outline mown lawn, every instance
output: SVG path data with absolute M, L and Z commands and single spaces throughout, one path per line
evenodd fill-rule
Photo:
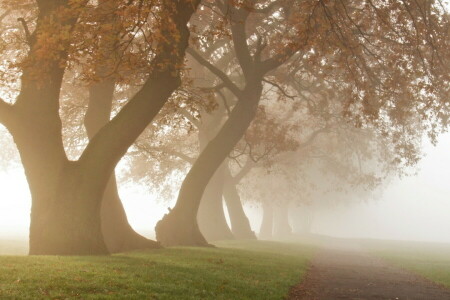
M 0 256 L 0 299 L 64 299 L 68 298 L 95 299 L 115 298 L 120 299 L 282 299 L 287 295 L 289 288 L 299 282 L 306 270 L 308 260 L 313 252 L 313 247 L 296 244 L 254 241 L 240 242 L 217 242 L 217 248 L 170 248 L 158 250 L 128 253 L 104 257 L 64 257 Z
M 410 242 L 385 241 L 381 242 L 368 242 L 364 243 L 373 253 L 400 267 L 416 273 L 435 282 L 450 288 L 450 244 L 440 244 L 428 243 Z

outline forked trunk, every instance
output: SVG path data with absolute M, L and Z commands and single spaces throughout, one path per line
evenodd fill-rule
M 39 99 L 34 99 L 34 90 L 24 84 L 16 108 L 16 122 L 10 129 L 20 154 L 22 163 L 24 167 L 32 198 L 30 230 L 30 255 L 83 255 L 108 254 L 101 231 L 100 216 L 100 201 L 102 189 L 98 189 L 98 181 L 92 179 L 96 176 L 95 172 L 89 172 L 78 163 L 68 161 L 63 146 L 61 134 L 61 121 L 58 114 L 52 110 L 40 103 L 50 98 L 49 93 L 57 94 L 58 88 L 43 90 Z M 29 102 L 29 106 L 22 105 Z
M 110 179 L 104 192 L 101 209 L 102 230 L 105 242 L 109 251 L 115 253 L 143 249 L 160 248 L 159 244 L 140 235 L 133 230 L 129 223 L 122 203 L 118 193 L 117 184 L 115 174 L 113 174 Z M 88 109 L 85 119 L 85 128 L 90 139 L 109 121 L 110 117 L 115 86 L 115 80 L 109 79 L 91 86 L 89 90 L 90 97 Z
M 89 143 L 78 161 L 70 163 L 66 156 L 62 140 L 62 127 L 59 114 L 61 86 L 66 64 L 67 53 L 64 49 L 59 52 L 57 57 L 42 55 L 41 43 L 30 43 L 29 59 L 22 71 L 21 90 L 11 110 L 13 118 L 8 127 L 18 148 L 30 188 L 32 200 L 30 235 L 30 254 L 81 255 L 107 254 L 108 251 L 102 235 L 100 213 L 103 194 L 114 168 L 126 151 L 161 109 L 175 89 L 180 85 L 179 67 L 184 58 L 184 53 L 188 45 L 189 35 L 187 23 L 199 4 L 198 0 L 188 2 L 180 1 L 174 2 L 174 9 L 168 9 L 169 26 L 162 26 L 162 32 L 172 32 L 175 26 L 180 35 L 168 35 L 168 39 L 160 42 L 158 46 L 162 51 L 158 51 L 153 61 L 155 67 L 142 87 L 108 125 L 104 126 Z M 38 1 L 39 12 L 33 36 L 40 40 L 48 31 L 51 37 L 60 25 L 65 29 L 76 23 L 76 16 L 62 23 L 54 22 L 58 18 L 62 8 L 68 8 L 67 1 L 51 1 Z
M 216 172 L 208 184 L 203 195 L 200 205 L 197 218 L 200 230 L 207 241 L 227 240 L 234 239 L 233 234 L 227 224 L 223 207 L 223 201 L 224 171 L 225 166 L 223 164 Z
M 273 217 L 274 219 L 273 211 L 273 206 L 269 203 L 264 202 L 262 206 L 263 210 L 263 215 L 259 236 L 260 239 L 271 239 L 273 236 Z
M 250 223 L 247 217 L 243 208 L 242 204 L 236 185 L 232 180 L 228 167 L 225 172 L 226 178 L 224 184 L 223 193 L 227 208 L 231 224 L 231 229 L 236 239 L 256 239 L 255 233 L 251 230 Z

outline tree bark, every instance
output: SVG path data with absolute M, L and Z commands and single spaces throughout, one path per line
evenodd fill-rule
M 201 199 L 205 189 L 210 179 L 232 150 L 242 137 L 247 129 L 250 125 L 256 113 L 262 91 L 262 86 L 260 81 L 248 84 L 246 88 L 242 93 L 242 97 L 233 109 L 228 119 L 224 124 L 219 132 L 207 145 L 193 165 L 182 184 L 176 205 L 169 214 L 165 215 L 157 224 L 155 229 L 157 240 L 163 244 L 169 246 L 178 245 L 187 245 L 206 246 L 208 244 L 199 229 L 197 221 L 197 214 Z
M 284 238 L 288 237 L 292 234 L 292 230 L 291 226 L 289 222 L 289 207 L 288 203 L 279 203 L 276 208 L 274 222 L 274 236 L 277 238 Z
M 247 217 L 243 208 L 242 204 L 236 185 L 231 176 L 228 166 L 225 170 L 225 178 L 223 191 L 223 195 L 226 203 L 231 224 L 231 229 L 236 239 L 256 239 L 255 233 L 251 230 L 250 223 Z
M 118 193 L 116 178 L 114 173 L 110 179 L 104 192 L 101 208 L 101 226 L 104 239 L 109 252 L 114 253 L 143 249 L 160 248 L 159 244 L 140 235 L 133 230 L 128 221 L 125 211 Z M 89 90 L 89 103 L 87 112 L 85 118 L 85 127 L 90 140 L 109 120 L 110 116 L 115 86 L 115 81 L 112 79 L 105 79 L 104 81 L 92 85 Z
M 234 239 L 234 237 L 227 223 L 223 207 L 223 202 L 224 172 L 224 165 L 222 165 L 215 173 L 208 184 L 203 195 L 199 208 L 197 220 L 198 220 L 199 227 L 201 232 L 207 241 L 227 240 Z
M 274 219 L 273 212 L 273 208 L 272 204 L 264 202 L 262 207 L 263 209 L 263 217 L 260 229 L 259 238 L 262 239 L 271 239 L 273 236 L 273 217 Z

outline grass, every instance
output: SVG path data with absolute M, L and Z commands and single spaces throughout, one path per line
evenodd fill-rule
M 450 244 L 425 243 L 415 242 L 385 241 L 380 242 L 365 242 L 364 245 L 373 253 L 402 268 L 416 273 L 432 281 L 450 288 Z
M 103 257 L 0 256 L 0 299 L 64 299 L 68 298 L 91 299 L 255 299 L 282 299 L 287 295 L 289 288 L 299 282 L 306 270 L 308 260 L 314 251 L 312 247 L 294 244 L 254 241 L 238 242 L 217 242 L 218 248 L 171 248 L 149 251 L 128 253 Z

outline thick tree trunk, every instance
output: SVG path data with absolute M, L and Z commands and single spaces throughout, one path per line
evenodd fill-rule
M 115 253 L 143 249 L 160 248 L 159 244 L 140 235 L 133 230 L 129 223 L 118 192 L 115 174 L 113 174 L 110 179 L 104 192 L 101 209 L 102 230 L 105 242 L 109 251 Z M 94 84 L 89 88 L 89 104 L 85 119 L 85 127 L 90 140 L 110 119 L 110 116 L 115 86 L 115 81 L 112 79 L 107 79 L 100 83 Z
M 288 203 L 279 203 L 276 208 L 274 222 L 274 237 L 279 238 L 284 238 L 289 237 L 292 233 L 292 228 L 289 222 L 289 207 Z
M 32 198 L 31 220 L 30 227 L 30 254 L 35 255 L 92 255 L 108 253 L 101 231 L 100 214 L 100 201 L 96 201 L 97 197 L 101 197 L 102 190 L 90 184 L 90 175 L 77 163 L 68 161 L 65 155 L 60 132 L 61 123 L 55 120 L 49 115 L 44 115 L 38 120 L 33 120 L 26 111 L 20 110 L 18 116 L 20 123 L 11 130 L 19 151 L 29 185 Z
M 169 246 L 176 245 L 191 245 L 206 246 L 207 242 L 198 229 L 197 218 L 198 208 L 205 189 L 210 179 L 232 150 L 242 137 L 249 126 L 255 115 L 262 91 L 262 87 L 260 82 L 248 86 L 242 93 L 242 97 L 235 106 L 228 119 L 224 124 L 219 132 L 208 144 L 202 152 L 188 173 L 181 187 L 177 202 L 173 210 L 162 219 L 158 223 L 155 228 L 157 240 L 163 244 Z
M 262 206 L 263 210 L 263 215 L 259 236 L 260 239 L 271 239 L 273 236 L 273 221 L 274 217 L 273 212 L 273 206 L 269 203 L 264 202 Z
M 41 193 L 33 192 L 33 205 L 31 217 L 30 238 L 30 255 L 102 255 L 108 253 L 101 230 L 100 213 L 100 205 L 99 201 L 95 201 L 100 195 L 94 193 L 89 187 L 84 189 L 83 177 L 80 171 L 76 165 L 68 162 L 59 177 L 56 188 L 52 186 L 45 187 L 50 190 L 56 189 L 56 192 L 51 199 L 40 199 Z
M 69 162 L 65 153 L 62 138 L 62 128 L 59 113 L 59 104 L 66 54 L 64 50 L 58 51 L 61 57 L 46 56 L 39 47 L 46 41 L 40 40 L 40 45 L 36 43 L 36 39 L 59 34 L 61 28 L 65 29 L 76 22 L 76 16 L 58 25 L 56 14 L 60 14 L 62 5 L 67 7 L 67 1 L 48 0 L 50 1 L 38 1 L 39 13 L 35 28 L 36 32 L 31 40 L 28 64 L 24 66 L 21 81 L 21 90 L 16 102 L 10 109 L 14 114 L 14 120 L 8 123 L 8 129 L 12 134 L 19 150 L 30 188 L 32 199 L 30 234 L 30 254 L 87 255 L 108 253 L 102 234 L 100 212 L 103 193 L 116 165 L 130 146 L 157 114 L 173 92 L 180 85 L 179 66 L 184 58 L 184 53 L 188 45 L 189 33 L 187 23 L 198 5 L 199 0 L 175 2 L 174 9 L 168 8 L 168 16 L 172 21 L 162 32 L 172 32 L 174 24 L 180 35 L 168 35 L 167 40 L 162 41 L 157 45 L 161 49 L 153 60 L 154 66 L 148 79 L 141 89 L 110 122 L 100 130 L 90 142 L 77 162 Z
M 131 251 L 141 249 L 148 249 L 161 248 L 160 244 L 142 236 L 133 230 L 129 223 L 123 206 L 117 190 L 117 186 L 114 174 L 109 181 L 103 196 L 101 211 L 101 220 L 102 230 L 105 242 L 109 251 L 112 253 Z
M 236 239 L 256 239 L 255 233 L 251 230 L 250 223 L 247 217 L 243 208 L 242 204 L 236 185 L 232 180 L 230 172 L 227 167 L 225 170 L 225 179 L 223 191 L 223 195 L 226 203 L 231 224 L 232 233 L 233 233 Z
M 223 201 L 224 171 L 225 166 L 223 164 L 215 173 L 208 184 L 203 195 L 200 205 L 197 218 L 200 230 L 207 241 L 227 240 L 234 239 L 233 234 L 227 224 L 223 207 Z

